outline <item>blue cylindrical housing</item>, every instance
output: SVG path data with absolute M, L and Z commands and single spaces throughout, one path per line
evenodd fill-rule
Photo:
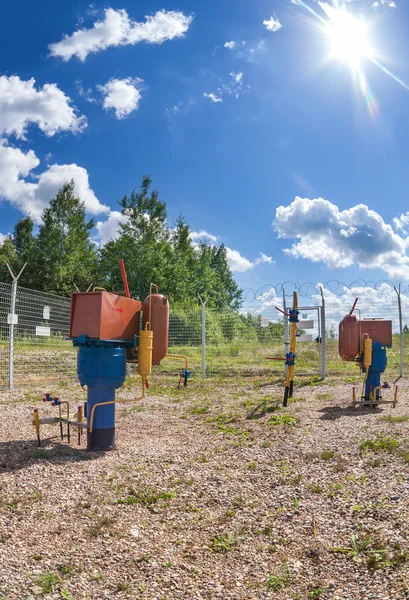
M 80 385 L 87 385 L 87 410 L 88 432 L 88 450 L 108 450 L 113 448 L 115 443 L 115 389 L 122 386 L 126 377 L 126 348 L 108 341 L 104 343 L 81 345 L 78 351 L 77 372 Z M 93 407 L 97 404 L 107 402 L 112 404 L 97 406 L 93 412 Z M 92 414 L 93 414 L 92 427 L 92 432 L 89 431 L 90 427 Z
M 118 388 L 122 386 L 126 377 L 126 348 L 122 346 L 102 345 L 100 346 L 86 345 L 84 346 L 79 346 L 77 361 L 77 373 L 80 384 L 90 386 L 109 386 L 114 388 Z
M 380 382 L 381 374 L 386 370 L 387 364 L 387 358 L 386 349 L 382 346 L 380 342 L 372 342 L 372 363 L 369 369 L 365 387 L 365 399 L 369 401 L 371 392 L 380 386 Z M 376 392 L 376 399 L 379 400 L 381 394 L 379 388 Z

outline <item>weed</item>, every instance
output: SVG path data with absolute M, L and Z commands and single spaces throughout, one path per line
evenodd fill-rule
M 324 450 L 319 454 L 319 458 L 323 460 L 330 460 L 335 457 L 335 452 L 330 450 Z
M 257 467 L 257 463 L 255 462 L 251 462 L 247 464 L 247 469 L 250 470 L 255 470 Z
M 130 586 L 130 583 L 122 581 L 118 582 L 117 582 L 116 586 L 116 590 L 119 592 L 121 591 L 125 591 L 129 590 Z
M 371 537 L 367 537 L 360 541 L 355 534 L 351 536 L 351 545 L 345 548 L 339 547 L 335 547 L 331 549 L 334 552 L 347 554 L 351 556 L 353 561 L 357 562 L 361 562 L 362 556 L 366 556 L 372 564 L 372 569 L 374 564 L 378 564 L 383 561 L 386 550 L 382 548 L 375 548 Z
M 382 452 L 393 453 L 400 446 L 400 442 L 391 436 L 383 435 L 379 433 L 375 439 L 362 439 L 359 446 L 361 454 L 366 452 L 364 451 Z
M 67 577 L 71 577 L 72 575 L 72 565 L 68 564 L 62 564 L 57 566 L 58 571 L 64 576 Z
M 409 416 L 395 416 L 389 415 L 387 416 L 381 417 L 380 420 L 391 423 L 400 423 L 405 422 L 409 420 Z
M 115 523 L 115 519 L 114 519 L 110 517 L 100 517 L 88 530 L 89 534 L 93 537 L 98 537 L 103 531 L 103 530 L 112 528 L 113 524 Z
M 323 393 L 318 393 L 316 394 L 316 398 L 319 400 L 329 400 L 333 399 L 333 394 L 332 394 L 328 392 L 321 392 Z
M 321 597 L 326 591 L 326 589 L 321 587 L 317 588 L 308 594 L 308 598 L 316 599 Z
M 61 589 L 60 592 L 61 597 L 65 600 L 76 600 L 74 596 L 73 596 L 65 589 Z
M 210 539 L 210 547 L 213 552 L 222 553 L 226 553 L 232 550 L 237 544 L 237 540 L 235 536 L 231 534 L 227 536 L 215 536 Z
M 274 426 L 283 425 L 288 427 L 292 426 L 296 426 L 297 422 L 295 417 L 291 415 L 287 414 L 277 414 L 279 415 L 274 415 L 267 420 L 266 424 L 270 426 Z
M 312 493 L 318 494 L 323 492 L 323 488 L 319 485 L 312 482 L 311 482 L 306 485 L 306 486 L 308 490 Z
M 128 505 L 137 504 L 141 504 L 147 507 L 151 507 L 152 505 L 156 503 L 160 500 L 169 500 L 173 498 L 177 493 L 173 491 L 167 492 L 159 492 L 156 488 L 148 487 L 144 489 L 131 489 L 128 496 L 124 499 L 118 499 L 117 502 L 119 504 L 124 504 Z
M 61 583 L 61 579 L 52 572 L 46 572 L 40 575 L 39 575 L 36 581 L 37 585 L 41 588 L 43 594 L 47 594 L 53 592 L 55 586 Z
M 292 579 L 291 572 L 287 563 L 284 563 L 281 567 L 280 574 L 269 574 L 267 578 L 266 587 L 267 591 L 276 590 L 281 590 L 288 586 Z

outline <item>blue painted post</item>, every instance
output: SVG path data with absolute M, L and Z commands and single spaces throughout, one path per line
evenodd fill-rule
M 111 450 L 115 444 L 115 404 L 96 406 L 97 404 L 115 401 L 115 390 L 123 385 L 126 377 L 126 346 L 117 341 L 88 339 L 84 336 L 80 336 L 74 343 L 79 346 L 77 368 L 77 373 L 80 384 L 87 387 L 86 415 L 88 425 L 87 450 Z M 92 419 L 92 433 L 90 430 Z
M 365 387 L 365 400 L 369 400 L 371 391 L 380 386 L 381 374 L 386 370 L 387 360 L 386 348 L 382 346 L 380 342 L 372 342 L 372 363 L 369 369 Z M 376 400 L 379 401 L 381 394 L 379 388 L 376 392 Z

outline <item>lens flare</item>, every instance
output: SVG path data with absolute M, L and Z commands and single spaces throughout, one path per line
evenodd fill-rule
M 326 27 L 326 32 L 330 40 L 332 47 L 332 56 L 346 62 L 353 66 L 358 66 L 363 58 L 371 58 L 373 52 L 369 42 L 368 33 L 368 27 L 364 21 L 355 17 L 343 10 L 331 9 L 329 21 Z

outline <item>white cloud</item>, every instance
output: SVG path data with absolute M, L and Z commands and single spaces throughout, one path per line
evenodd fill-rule
M 401 231 L 405 234 L 407 234 L 407 229 L 406 229 L 409 224 L 409 212 L 407 212 L 402 214 L 398 217 L 393 218 L 393 221 L 396 229 Z
M 203 93 L 203 96 L 209 99 L 213 103 L 218 103 L 223 101 L 223 96 L 228 95 L 232 95 L 238 98 L 243 94 L 248 92 L 252 88 L 249 86 L 244 86 L 243 77 L 243 73 L 241 72 L 237 73 L 232 71 L 229 75 L 229 79 L 224 81 L 220 79 L 220 85 L 215 92 L 207 93 Z
M 88 125 L 85 116 L 78 116 L 75 109 L 71 105 L 71 99 L 60 90 L 56 84 L 46 84 L 41 88 L 36 88 L 34 78 L 25 81 L 16 76 L 7 77 L 3 75 L 0 79 L 0 134 L 15 135 L 19 138 L 23 138 L 30 123 L 36 124 L 48 137 L 62 131 L 80 132 Z
M 386 6 L 392 8 L 396 8 L 396 5 L 394 1 L 392 0 L 378 0 L 374 2 L 373 1 L 372 8 L 379 8 L 382 4 L 382 6 Z
M 1 233 L 0 234 L 0 244 L 2 244 L 8 237 L 8 236 Z
M 222 98 L 214 93 L 203 93 L 203 96 L 207 98 L 213 103 L 217 103 L 222 102 Z
M 261 55 L 265 53 L 266 47 L 266 43 L 264 39 L 260 39 L 250 43 L 245 42 L 247 41 L 235 42 L 225 42 L 224 47 L 230 50 L 233 54 L 234 58 L 247 61 L 251 63 L 257 63 Z
M 268 31 L 275 32 L 276 32 L 283 27 L 279 20 L 271 16 L 269 20 L 264 20 L 263 23 L 264 24 Z
M 74 179 L 76 183 L 75 191 L 84 202 L 88 213 L 97 214 L 108 211 L 108 207 L 101 204 L 90 187 L 87 170 L 75 164 L 63 165 L 53 164 L 39 175 L 32 173 L 41 163 L 32 149 L 25 153 L 19 149 L 9 146 L 3 139 L 0 143 L 0 197 L 10 203 L 25 214 L 31 213 L 34 219 L 39 223 L 43 209 L 47 206 L 50 199 L 54 197 L 59 188 L 68 181 Z M 35 182 L 26 181 L 30 176 Z
M 115 239 L 119 237 L 120 231 L 119 225 L 128 221 L 128 217 L 124 215 L 118 211 L 111 211 L 108 215 L 107 221 L 98 221 L 96 224 L 96 228 L 98 232 L 98 236 L 100 239 L 102 244 L 105 244 L 111 240 Z
M 97 101 L 93 96 L 93 91 L 91 87 L 87 88 L 88 89 L 84 88 L 83 83 L 81 80 L 79 80 L 75 82 L 78 92 L 78 94 L 88 102 L 91 103 L 97 103 Z
M 272 258 L 262 253 L 253 262 L 241 255 L 239 251 L 231 249 L 226 246 L 227 262 L 232 271 L 241 272 L 247 271 L 263 263 L 275 264 Z M 220 238 L 202 229 L 199 231 L 192 231 L 190 234 L 190 238 L 195 246 L 200 241 L 206 241 L 212 244 L 216 244 L 219 239 Z
M 142 96 L 140 89 L 144 80 L 137 78 L 128 78 L 122 79 L 112 79 L 102 86 L 96 86 L 104 97 L 103 106 L 106 111 L 113 109 L 117 119 L 126 118 L 129 114 L 138 109 L 140 100 Z
M 167 118 L 171 118 L 177 116 L 175 115 L 179 114 L 183 105 L 182 101 L 172 107 L 166 108 L 164 112 L 164 116 Z
M 115 10 L 109 7 L 105 12 L 104 19 L 95 22 L 91 29 L 80 29 L 74 32 L 71 36 L 65 35 L 62 40 L 49 46 L 51 56 L 61 57 L 65 62 L 76 56 L 84 62 L 88 54 L 98 52 L 113 46 L 133 45 L 142 42 L 160 44 L 168 40 L 183 37 L 192 22 L 193 17 L 185 15 L 181 12 L 161 10 L 150 16 L 146 16 L 144 22 L 137 22 L 130 19 L 125 9 Z
M 284 252 L 295 258 L 302 258 L 317 262 L 322 262 L 330 268 L 340 268 L 356 265 L 362 268 L 375 268 L 382 269 L 392 278 L 409 277 L 409 258 L 406 253 L 408 242 L 392 230 L 391 225 L 387 224 L 378 213 L 361 204 L 342 211 L 334 204 L 321 198 L 313 200 L 297 197 L 290 205 L 278 207 L 273 225 L 279 237 L 299 240 Z
M 260 252 L 260 256 L 252 262 L 240 254 L 240 252 L 226 247 L 227 255 L 227 260 L 228 264 L 232 271 L 239 272 L 244 272 L 254 268 L 260 264 L 265 263 L 274 264 L 272 258 Z
M 190 234 L 190 238 L 192 242 L 196 242 L 200 240 L 207 240 L 211 242 L 216 243 L 218 239 L 218 237 L 209 233 L 202 229 L 203 230 L 197 231 L 199 232 L 192 231 Z

